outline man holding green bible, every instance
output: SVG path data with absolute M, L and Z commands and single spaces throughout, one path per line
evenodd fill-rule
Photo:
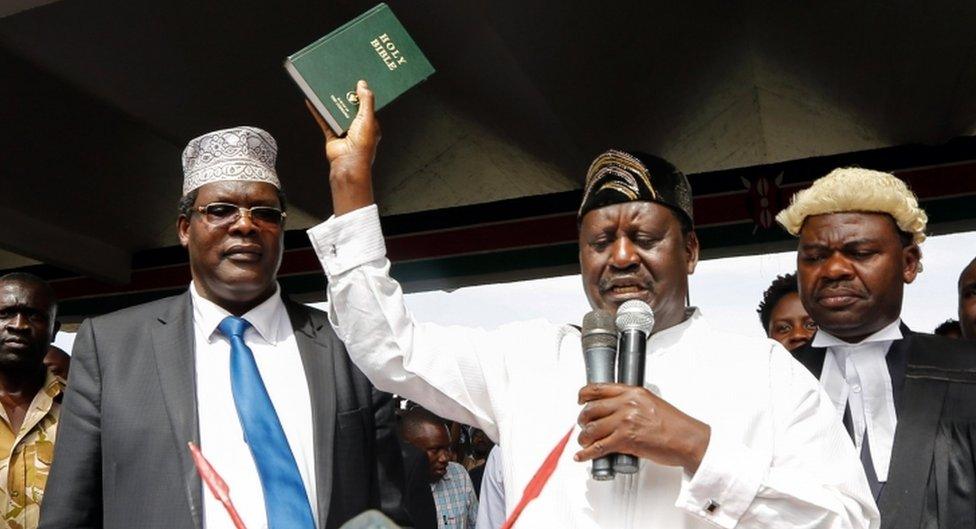
M 878 514 L 852 445 L 816 380 L 776 342 L 726 334 L 711 328 L 698 308 L 685 306 L 689 277 L 697 264 L 699 247 L 694 228 L 690 186 L 683 174 L 662 158 L 611 149 L 596 157 L 587 174 L 579 217 L 580 261 L 585 292 L 592 307 L 613 312 L 625 301 L 638 298 L 653 307 L 655 322 L 647 347 L 645 386 L 599 384 L 583 386 L 586 379 L 579 333 L 573 326 L 537 321 L 512 323 L 493 331 L 416 323 L 404 307 L 401 286 L 389 276 L 390 266 L 372 192 L 371 169 L 380 135 L 368 86 L 359 82 L 360 109 L 346 136 L 338 137 L 316 116 L 326 138 L 334 216 L 308 233 L 329 280 L 330 321 L 355 362 L 377 387 L 419 402 L 437 415 L 479 427 L 502 447 L 507 513 L 512 515 L 530 481 L 550 453 L 555 463 L 541 493 L 521 513 L 517 527 L 634 528 L 776 527 L 877 528 Z M 641 459 L 637 473 L 610 481 L 594 481 L 587 461 L 609 453 L 630 454 Z M 561 452 L 559 440 L 572 440 Z

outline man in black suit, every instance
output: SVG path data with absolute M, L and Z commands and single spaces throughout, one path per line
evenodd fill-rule
M 194 441 L 230 487 L 230 497 L 248 528 L 333 529 L 363 510 L 379 507 L 402 514 L 402 465 L 390 395 L 377 392 L 350 360 L 324 314 L 283 298 L 275 277 L 281 262 L 286 205 L 274 167 L 277 147 L 269 133 L 249 126 L 212 132 L 191 141 L 183 154 L 184 186 L 178 221 L 179 240 L 188 251 L 193 282 L 184 294 L 87 320 L 78 331 L 56 453 L 41 517 L 44 529 L 76 528 L 233 528 L 229 515 L 209 491 L 205 491 L 186 447 Z
M 795 196 L 791 204 L 776 219 L 800 240 L 797 259 L 801 302 L 820 327 L 811 344 L 792 352 L 822 383 L 860 453 L 864 470 L 881 512 L 882 528 L 939 528 L 976 526 L 976 469 L 974 463 L 976 436 L 976 344 L 912 332 L 900 319 L 904 285 L 912 282 L 922 269 L 919 245 L 924 239 L 927 218 L 913 193 L 892 174 L 855 168 L 837 169 Z

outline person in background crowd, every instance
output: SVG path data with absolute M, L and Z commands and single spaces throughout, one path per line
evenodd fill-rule
M 976 344 L 912 332 L 900 319 L 905 284 L 911 284 L 922 269 L 920 243 L 924 242 L 927 216 L 906 184 L 891 174 L 859 168 L 840 168 L 815 181 L 810 188 L 796 193 L 790 206 L 775 218 L 788 232 L 799 237 L 797 260 L 800 298 L 807 310 L 820 327 L 811 344 L 792 352 L 819 379 L 833 403 L 835 417 L 847 427 L 880 510 L 882 527 L 927 528 L 976 527 L 976 466 L 976 420 L 972 410 L 976 409 Z
M 71 383 L 66 393 L 59 442 L 49 484 L 50 494 L 42 509 L 41 526 L 45 529 L 149 529 L 232 528 L 232 521 L 221 502 L 202 484 L 186 446 L 194 441 L 229 487 L 231 498 L 247 527 L 277 529 L 333 529 L 366 509 L 385 507 L 392 516 L 409 511 L 401 507 L 403 470 L 391 396 L 377 391 L 352 363 L 323 313 L 285 299 L 275 278 L 282 260 L 286 204 L 275 167 L 277 144 L 267 132 L 250 126 L 210 132 L 190 141 L 183 153 L 184 180 L 176 226 L 180 242 L 187 250 L 192 281 L 185 293 L 84 321 L 78 331 L 73 350 Z
M 763 294 L 763 298 L 757 310 L 764 330 L 768 337 L 781 343 L 787 350 L 792 351 L 810 342 L 817 329 L 816 323 L 809 316 L 800 301 L 797 286 L 796 274 L 792 273 L 777 277 Z
M 592 307 L 614 312 L 627 299 L 648 302 L 655 314 L 654 332 L 649 338 L 645 386 L 586 384 L 579 331 L 575 327 L 538 320 L 505 325 L 495 330 L 416 323 L 404 305 L 401 287 L 392 277 L 372 188 L 372 166 L 379 138 L 372 91 L 360 80 L 358 113 L 347 134 L 339 138 L 308 104 L 324 135 L 334 216 L 307 232 L 328 279 L 330 319 L 354 360 L 377 386 L 415 400 L 439 415 L 479 427 L 502 446 L 506 485 L 521 491 L 551 453 L 555 466 L 544 488 L 520 516 L 519 527 L 572 527 L 576 529 L 631 526 L 652 529 L 781 527 L 784 519 L 794 526 L 876 528 L 878 514 L 853 447 L 815 380 L 777 343 L 724 333 L 711 327 L 698 309 L 686 306 L 689 275 L 693 273 L 700 253 L 692 214 L 691 187 L 682 173 L 662 158 L 610 149 L 595 158 L 587 174 L 579 214 L 579 252 L 584 290 Z M 610 453 L 625 453 L 642 459 L 637 476 L 600 483 L 591 479 L 588 460 Z
M 501 528 L 506 519 L 505 490 L 501 449 L 497 445 L 492 447 L 484 467 L 484 476 L 479 491 L 479 508 L 476 529 L 497 529 Z
M 465 462 L 465 466 L 468 471 L 476 491 L 480 491 L 482 477 L 485 469 L 486 459 L 494 444 L 481 429 L 469 427 L 469 455 Z
M 34 529 L 38 527 L 40 507 L 46 496 L 48 475 L 53 456 L 61 412 L 61 396 L 66 381 L 44 364 L 44 356 L 59 327 L 56 319 L 57 301 L 53 289 L 39 277 L 23 273 L 12 273 L 0 277 L 0 400 L 4 420 L 0 422 L 0 490 L 4 527 L 11 529 Z
M 949 338 L 958 339 L 962 337 L 961 332 L 961 326 L 959 321 L 954 319 L 948 319 L 939 325 L 934 329 L 933 334 Z
M 403 518 L 413 520 L 412 529 L 434 529 L 438 527 L 436 511 L 432 491 L 429 485 L 429 464 L 426 453 L 398 436 L 404 468 L 404 479 L 405 487 L 404 492 L 403 507 L 409 515 Z
M 397 395 L 393 396 L 397 426 L 397 440 L 401 450 L 404 472 L 404 489 L 403 508 L 410 514 L 407 518 L 413 520 L 413 529 L 434 529 L 438 527 L 436 512 L 428 477 L 428 461 L 426 452 L 405 441 L 399 433 L 399 427 L 403 416 L 416 407 L 416 404 Z
M 960 325 L 962 338 L 969 340 L 976 340 L 976 258 L 974 258 L 964 269 L 961 273 L 958 282 L 958 314 Z
M 466 466 L 470 445 L 465 426 L 459 422 L 444 420 L 448 427 L 451 440 L 450 456 L 452 461 Z
M 44 364 L 56 375 L 65 380 L 68 379 L 70 364 L 70 356 L 67 352 L 52 344 L 48 347 L 47 352 L 44 358 Z
M 474 529 L 477 520 L 478 502 L 477 494 L 464 467 L 450 459 L 451 438 L 449 429 L 444 420 L 424 408 L 416 407 L 406 413 L 401 419 L 399 427 L 400 436 L 405 441 L 425 452 L 428 460 L 428 475 L 437 513 L 438 528 L 443 529 Z

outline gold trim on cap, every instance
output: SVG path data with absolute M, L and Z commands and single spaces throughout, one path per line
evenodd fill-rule
M 636 200 L 639 196 L 639 189 L 635 178 L 639 178 L 650 192 L 653 200 L 660 200 L 659 196 L 651 181 L 649 171 L 639 159 L 625 152 L 610 149 L 595 158 L 588 170 L 584 187 L 584 194 L 578 214 L 582 214 L 582 210 L 592 194 L 607 188 L 620 192 L 632 200 Z M 611 180 L 600 183 L 599 188 L 595 188 L 597 183 L 609 174 L 620 177 L 632 184 L 632 187 L 627 186 L 619 181 Z

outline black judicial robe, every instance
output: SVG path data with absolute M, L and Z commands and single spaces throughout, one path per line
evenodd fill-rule
M 898 423 L 896 429 L 888 480 L 877 499 L 880 512 L 882 529 L 937 529 L 976 528 L 976 341 L 957 340 L 912 332 L 902 324 L 903 339 L 894 341 L 886 354 L 891 375 Z M 793 355 L 819 379 L 827 349 L 806 346 L 793 351 Z

